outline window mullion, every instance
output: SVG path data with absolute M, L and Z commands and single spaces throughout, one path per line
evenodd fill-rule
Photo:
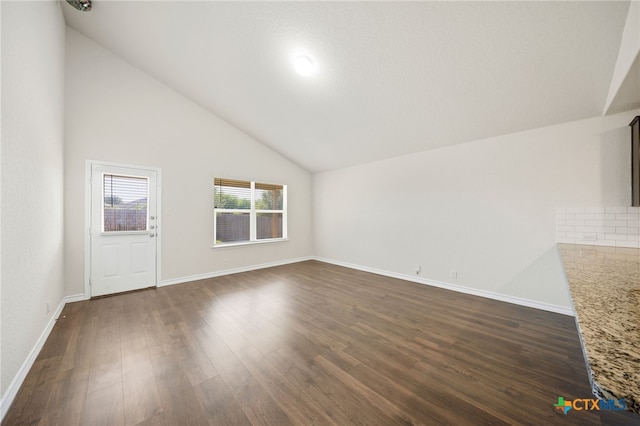
M 283 200 L 282 210 L 283 208 L 282 215 L 282 238 L 286 239 L 288 236 L 287 212 L 288 211 L 287 200 L 287 186 L 283 185 Z
M 255 207 L 255 182 L 251 180 L 251 194 L 250 217 L 250 241 L 257 241 L 257 217 Z
M 214 210 L 213 214 L 214 222 L 214 238 L 213 240 L 215 245 L 217 241 L 217 215 L 218 209 L 216 209 L 215 205 L 215 201 L 214 202 Z M 215 199 L 215 195 L 214 194 L 214 199 Z

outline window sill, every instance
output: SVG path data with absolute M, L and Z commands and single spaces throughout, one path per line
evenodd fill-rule
M 256 241 L 246 241 L 234 243 L 226 243 L 216 244 L 212 245 L 212 249 L 221 249 L 238 247 L 258 245 L 276 243 L 289 241 L 289 238 L 279 238 L 277 239 L 268 239 Z

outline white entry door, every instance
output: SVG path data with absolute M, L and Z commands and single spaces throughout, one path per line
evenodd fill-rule
M 158 230 L 157 207 L 157 171 L 152 169 L 108 166 L 93 163 L 91 173 L 91 213 L 90 236 L 91 240 L 90 285 L 92 297 L 156 286 L 157 239 Z

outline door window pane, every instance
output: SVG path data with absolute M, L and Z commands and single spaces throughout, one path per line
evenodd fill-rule
M 103 232 L 120 232 L 147 231 L 148 197 L 148 178 L 142 177 L 125 176 L 109 174 L 103 174 Z

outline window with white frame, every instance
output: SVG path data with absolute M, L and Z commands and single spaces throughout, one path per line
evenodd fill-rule
M 214 246 L 225 245 L 287 239 L 287 185 L 272 184 L 221 178 L 214 178 Z

